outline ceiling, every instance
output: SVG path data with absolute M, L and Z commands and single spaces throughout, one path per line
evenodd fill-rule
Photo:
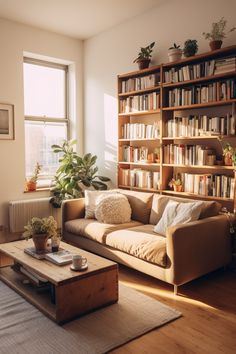
M 149 10 L 163 2 L 165 0 L 0 0 L 0 17 L 19 22 L 25 24 L 44 29 L 81 39 L 86 39 L 108 29 L 142 13 Z

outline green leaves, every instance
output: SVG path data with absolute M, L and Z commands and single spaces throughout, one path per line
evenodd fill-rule
M 77 144 L 76 140 L 64 141 L 62 146 L 56 145 L 52 145 L 53 153 L 60 153 L 59 161 L 61 166 L 58 168 L 54 177 L 54 185 L 51 189 L 52 199 L 51 197 L 50 203 L 56 208 L 61 207 L 62 200 L 69 199 L 84 197 L 83 187 L 93 187 L 97 190 L 106 190 L 107 186 L 104 182 L 110 181 L 110 179 L 106 177 L 96 175 L 98 168 L 95 164 L 97 160 L 97 156 L 90 153 L 88 153 L 81 157 L 73 150 L 73 145 Z

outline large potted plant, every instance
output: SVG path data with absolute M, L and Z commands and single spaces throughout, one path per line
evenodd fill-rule
M 169 62 L 172 62 L 180 60 L 182 56 L 182 48 L 181 50 L 180 45 L 178 45 L 175 43 L 174 42 L 173 46 L 168 49 L 168 54 Z
M 211 31 L 206 33 L 207 32 L 203 32 L 203 36 L 204 36 L 206 40 L 210 40 L 210 42 L 209 44 L 212 51 L 218 49 L 220 49 L 222 45 L 224 39 L 228 33 L 233 32 L 236 28 L 236 27 L 231 28 L 230 30 L 226 31 L 227 20 L 223 19 L 225 18 L 223 16 L 218 22 L 212 23 Z
M 141 49 L 139 53 L 137 58 L 132 62 L 137 63 L 138 63 L 139 69 L 140 70 L 147 68 L 148 68 L 151 60 L 153 48 L 155 44 L 155 42 L 152 42 L 151 44 L 146 47 L 141 47 Z
M 54 216 L 51 216 L 43 218 L 34 217 L 30 220 L 26 226 L 24 226 L 25 231 L 22 235 L 27 239 L 28 239 L 32 237 L 35 247 L 36 254 L 37 253 L 43 253 L 46 249 L 47 244 L 47 240 L 50 238 L 54 239 L 59 238 L 58 234 L 57 233 L 57 223 L 53 217 Z
M 72 141 L 64 141 L 62 145 L 52 145 L 53 152 L 61 155 L 59 159 L 60 165 L 54 177 L 53 186 L 51 190 L 52 197 L 50 203 L 56 208 L 60 208 L 63 200 L 70 199 L 79 198 L 84 196 L 84 189 L 87 187 L 92 187 L 97 190 L 105 190 L 108 188 L 105 182 L 111 181 L 106 177 L 98 175 L 98 168 L 95 164 L 98 157 L 89 153 L 81 157 L 74 151 L 73 147 L 77 140 Z

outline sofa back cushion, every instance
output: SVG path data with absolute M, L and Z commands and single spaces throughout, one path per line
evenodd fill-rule
M 169 200 L 171 200 L 183 203 L 189 203 L 196 202 L 196 200 L 192 199 L 183 198 L 164 195 L 154 194 L 153 199 L 149 223 L 153 225 L 155 225 L 159 222 L 167 204 Z M 203 206 L 199 218 L 201 219 L 218 215 L 219 212 L 221 208 L 221 204 L 215 201 L 203 201 Z
M 138 221 L 144 224 L 148 224 L 149 222 L 152 205 L 153 193 L 149 193 L 132 191 L 126 190 L 119 189 L 115 190 L 118 191 L 126 196 L 128 200 L 132 210 L 131 219 L 134 220 Z

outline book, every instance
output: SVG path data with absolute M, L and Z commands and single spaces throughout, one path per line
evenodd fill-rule
M 59 250 L 58 252 L 50 253 L 45 254 L 45 259 L 55 264 L 60 265 L 64 265 L 68 264 L 72 262 L 72 256 L 73 256 L 71 252 L 67 250 Z
M 26 248 L 25 247 L 24 252 L 30 255 L 35 258 L 40 260 L 45 258 L 45 254 L 50 253 L 51 251 L 51 249 L 47 249 L 45 252 L 38 254 L 40 253 L 36 253 L 35 247 L 28 247 L 30 248 Z

